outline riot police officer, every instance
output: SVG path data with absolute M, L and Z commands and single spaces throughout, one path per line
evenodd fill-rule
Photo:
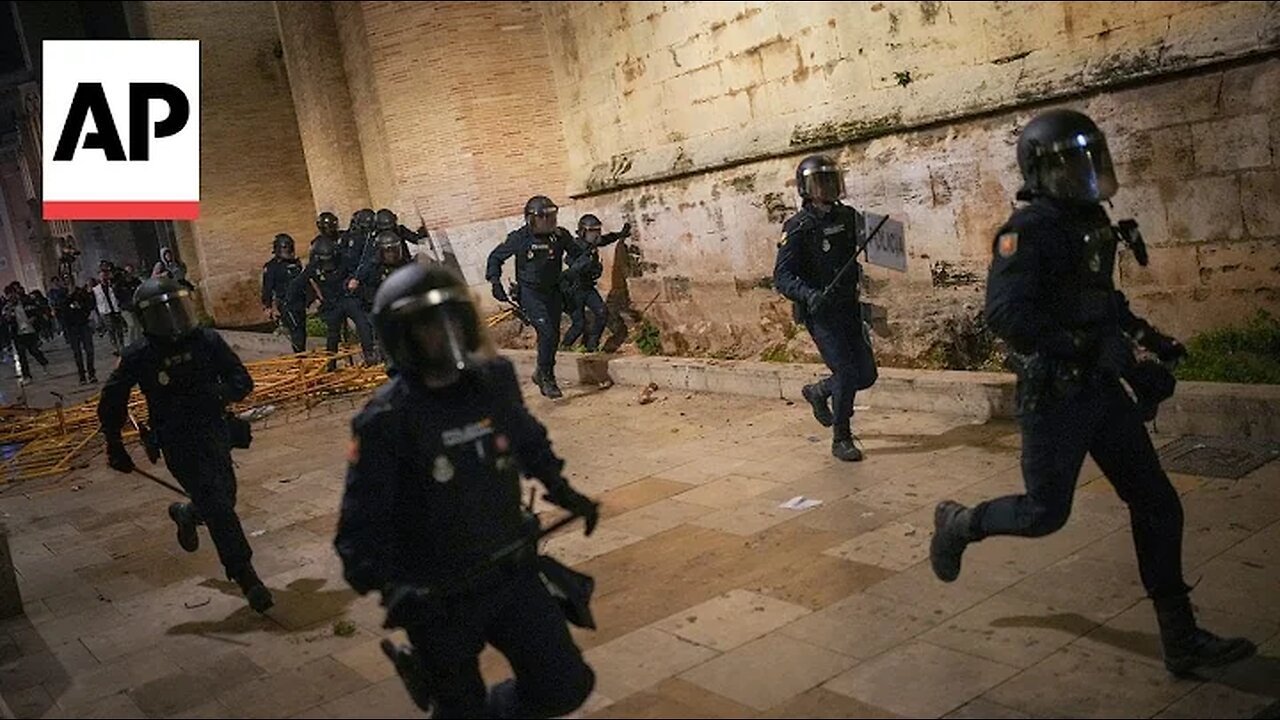
M 845 193 L 842 171 L 832 159 L 818 155 L 805 158 L 796 169 L 796 186 L 803 203 L 800 211 L 785 221 L 775 264 L 774 285 L 783 296 L 793 301 L 796 319 L 805 324 L 832 376 L 803 388 L 803 396 L 811 403 L 816 420 L 833 428 L 832 455 L 843 461 L 860 461 L 864 455 L 854 442 L 851 423 L 856 392 L 873 384 L 876 372 L 862 318 L 858 287 L 861 270 L 855 259 L 865 232 L 864 216 L 840 202 Z
M 531 515 L 521 507 L 521 473 L 534 477 L 547 489 L 546 499 L 584 518 L 589 535 L 598 519 L 598 505 L 572 489 L 563 476 L 563 461 L 553 452 L 545 428 L 525 408 L 512 363 L 495 355 L 483 338 L 473 300 L 461 276 L 442 264 L 411 263 L 389 275 L 376 296 L 374 319 L 400 374 L 379 389 L 353 421 L 348 470 L 335 543 L 348 583 L 361 595 L 378 590 L 388 611 L 387 627 L 405 627 L 413 646 L 416 669 L 405 683 L 427 688 L 438 717 L 554 717 L 574 711 L 589 695 L 596 679 L 568 631 L 565 612 L 540 580 L 545 558 L 539 558 L 530 531 Z M 476 659 L 487 641 L 510 660 L 516 678 L 487 692 Z
M 403 239 L 394 230 L 382 230 L 377 232 L 372 246 L 373 250 L 362 264 L 357 273 L 360 288 L 366 297 L 372 302 L 382 282 L 395 270 L 412 261 L 405 249 Z
M 321 238 L 325 238 L 334 243 L 335 247 L 340 247 L 343 234 L 340 230 L 337 216 L 331 212 L 326 211 L 321 213 L 317 216 L 316 223 L 318 233 L 312 241 L 312 245 Z
M 592 214 L 585 214 L 579 219 L 577 235 L 566 247 L 566 269 L 562 277 L 562 289 L 567 311 L 571 319 L 571 324 L 562 341 L 562 347 L 569 348 L 585 333 L 585 348 L 589 353 L 596 350 L 605 325 L 606 307 L 596 285 L 603 272 L 603 265 L 599 256 L 599 249 L 630 236 L 631 226 L 626 222 L 620 232 L 602 234 L 602 224 L 598 217 Z M 590 320 L 585 316 L 588 310 L 591 314 Z
M 146 279 L 135 293 L 135 303 L 143 330 L 143 338 L 122 350 L 119 363 L 104 386 L 97 411 L 107 446 L 108 463 L 113 469 L 129 474 L 135 466 L 121 439 L 132 388 L 137 385 L 145 398 L 155 443 L 170 471 L 191 498 L 189 503 L 172 503 L 168 513 L 177 526 L 177 541 L 186 552 L 195 552 L 199 545 L 198 525 L 206 525 L 228 578 L 239 585 L 253 610 L 261 613 L 272 607 L 273 598 L 252 567 L 252 552 L 236 512 L 236 483 L 231 454 L 233 436 L 226 413 L 227 404 L 244 399 L 255 387 L 246 367 L 217 332 L 196 326 L 190 290 L 169 278 Z
M 544 396 L 555 399 L 563 396 L 554 376 L 555 354 L 559 343 L 562 299 L 560 285 L 565 250 L 573 240 L 569 232 L 557 224 L 557 206 L 546 196 L 535 196 L 527 201 L 524 208 L 525 225 L 511 233 L 488 256 L 486 278 L 492 285 L 493 297 L 500 302 L 511 302 L 502 284 L 502 271 L 504 262 L 514 255 L 516 259 L 516 275 L 519 291 L 519 304 L 533 323 L 537 334 L 537 367 L 533 380 Z
M 1141 580 L 1156 610 L 1167 669 L 1177 674 L 1243 659 L 1257 650 L 1244 638 L 1225 639 L 1197 627 L 1182 572 L 1183 511 L 1179 496 L 1164 471 L 1143 422 L 1143 413 L 1120 384 L 1135 365 L 1135 342 L 1168 363 L 1186 355 L 1183 346 L 1135 315 L 1112 279 L 1118 241 L 1130 241 L 1140 262 L 1146 249 L 1136 241 L 1132 220 L 1113 226 L 1102 205 L 1118 188 L 1104 134 L 1087 115 L 1068 110 L 1052 110 L 1039 115 L 1024 128 L 1017 143 L 1017 160 L 1025 183 L 1017 196 L 1023 203 L 995 235 L 987 288 L 986 319 L 992 330 L 1009 344 L 1018 376 L 1017 393 L 1025 493 L 988 500 L 970 509 L 950 500 L 937 505 L 930 557 L 935 573 L 945 582 L 957 579 L 966 544 L 1001 535 L 1040 537 L 1058 531 L 1068 519 L 1079 472 L 1086 454 L 1091 455 L 1129 509 Z
M 337 247 L 339 254 L 350 262 L 354 268 L 363 257 L 366 247 L 370 242 L 374 228 L 375 212 L 369 208 L 362 208 L 353 214 L 348 229 L 341 234 Z
M 281 325 L 289 334 L 293 352 L 300 353 L 306 351 L 306 307 L 303 298 L 291 296 L 289 291 L 292 281 L 298 277 L 303 269 L 301 262 L 296 256 L 295 241 L 290 235 L 281 233 L 275 236 L 273 243 L 273 258 L 263 265 L 261 300 L 265 312 L 274 319 L 278 319 Z
M 338 350 L 342 328 L 349 318 L 355 326 L 366 364 L 375 362 L 376 354 L 372 337 L 372 329 L 360 298 L 352 267 L 349 260 L 338 253 L 334 244 L 329 238 L 321 236 L 313 243 L 308 264 L 293 281 L 290 290 L 291 301 L 307 307 L 314 301 L 319 300 L 319 314 L 327 326 L 326 350 L 332 354 Z

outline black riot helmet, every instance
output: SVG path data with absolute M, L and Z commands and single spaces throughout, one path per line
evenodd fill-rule
M 373 210 L 369 208 L 362 208 L 353 214 L 350 225 L 350 229 L 357 232 L 371 232 L 374 226 L 375 214 Z
M 145 335 L 158 339 L 172 341 L 180 340 L 196 329 L 194 306 L 191 291 L 173 279 L 160 277 L 148 279 L 141 284 L 134 294 L 134 305 Z
M 416 375 L 423 379 L 446 379 L 468 368 L 482 345 L 478 315 L 468 287 L 460 274 L 443 264 L 409 263 L 393 272 L 381 285 L 374 300 L 373 317 L 375 328 L 396 368 L 409 375 Z
M 394 230 L 381 230 L 376 235 L 374 241 L 378 262 L 385 266 L 400 266 L 409 260 L 405 253 L 404 242 Z
M 1088 116 L 1072 110 L 1058 109 L 1040 114 L 1026 125 L 1019 136 L 1017 146 L 1017 159 L 1024 181 L 1024 192 L 1034 195 L 1043 195 L 1057 199 L 1085 202 L 1098 202 L 1111 198 L 1119 187 L 1104 134 Z
M 326 211 L 319 214 L 316 221 L 316 226 L 321 234 L 331 236 L 337 234 L 339 229 L 339 222 L 337 216 L 331 212 Z
M 283 233 L 276 235 L 273 241 L 273 254 L 278 257 L 283 259 L 290 260 L 294 259 L 296 255 L 295 241 L 290 235 Z
M 843 173 L 838 165 L 830 157 L 822 155 L 814 155 L 803 159 L 796 169 L 796 186 L 801 199 L 828 204 L 832 204 L 845 196 L 845 189 Z
M 311 245 L 309 262 L 326 271 L 333 271 L 337 266 L 337 251 L 334 243 L 330 238 L 323 236 L 319 236 Z
M 524 215 L 526 223 L 534 235 L 549 235 L 555 232 L 558 225 L 557 213 L 559 207 L 548 197 L 539 195 L 529 199 L 524 206 Z
M 378 231 L 387 230 L 394 230 L 398 225 L 398 219 L 395 213 L 391 209 L 384 208 L 378 210 L 375 216 L 373 228 Z
M 579 219 L 578 226 L 578 236 L 594 246 L 599 242 L 602 235 L 602 224 L 599 218 L 593 214 L 585 214 Z

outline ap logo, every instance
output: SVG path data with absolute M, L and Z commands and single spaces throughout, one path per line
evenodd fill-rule
M 200 146 L 200 61 L 199 40 L 46 40 L 43 44 L 43 218 L 47 220 L 191 220 L 199 216 Z

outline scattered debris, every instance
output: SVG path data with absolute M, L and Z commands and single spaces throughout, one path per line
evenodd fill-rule
M 802 511 L 823 505 L 823 501 L 802 496 L 796 496 L 780 504 L 778 508 Z
M 266 529 L 260 529 L 258 530 L 252 531 L 249 535 L 254 538 L 261 537 L 266 533 Z
M 811 443 L 815 443 L 819 442 L 819 438 L 815 435 L 810 435 L 806 437 L 807 441 Z
M 196 601 L 184 601 L 184 607 L 188 609 L 193 609 L 205 606 L 211 603 L 211 599 L 206 597 L 202 600 Z
M 917 528 L 913 525 L 907 524 L 904 532 L 904 536 L 914 536 L 917 532 Z
M 788 406 L 793 406 L 795 405 L 794 401 L 790 400 L 786 400 L 785 403 Z
M 70 488 L 72 492 L 78 492 L 84 488 L 80 485 L 74 485 Z
M 603 390 L 611 388 L 614 384 L 613 380 L 606 379 L 597 385 L 598 389 Z
M 333 635 L 340 637 L 350 637 L 356 634 L 357 628 L 354 622 L 345 619 L 337 621 L 333 624 Z
M 690 400 L 694 397 L 693 393 L 689 393 L 684 396 L 685 400 Z
M 638 399 L 639 404 L 644 405 L 651 403 L 655 401 L 654 395 L 658 389 L 658 384 L 651 382 L 642 391 Z

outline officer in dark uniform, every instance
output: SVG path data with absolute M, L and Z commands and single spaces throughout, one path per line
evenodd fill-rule
M 397 215 L 390 209 L 384 208 L 377 211 L 375 215 L 373 231 L 375 236 L 384 231 L 394 232 L 403 241 L 405 255 L 409 257 L 412 253 L 408 247 L 409 243 L 420 245 L 428 236 L 424 225 L 417 231 L 410 230 L 399 222 Z
M 393 230 L 383 230 L 378 232 L 372 245 L 373 250 L 366 258 L 357 272 L 360 288 L 371 303 L 383 281 L 394 271 L 412 261 L 404 246 L 402 238 Z
M 190 503 L 173 503 L 168 510 L 175 523 L 179 545 L 189 553 L 199 549 L 198 525 L 206 525 L 229 579 L 238 583 L 253 610 L 264 613 L 274 601 L 251 564 L 252 552 L 235 510 L 237 484 L 231 456 L 232 438 L 226 414 L 228 404 L 244 399 L 255 386 L 243 363 L 215 330 L 196 327 L 190 290 L 169 278 L 148 278 L 134 295 L 144 337 L 122 350 L 119 363 L 104 386 L 97 411 L 107 446 L 108 463 L 113 469 L 129 474 L 135 467 L 120 435 L 127 420 L 129 396 L 136 385 L 145 397 L 155 440 L 169 470 L 189 495 Z
M 536 327 L 538 365 L 533 380 L 544 396 L 555 399 L 563 396 L 554 376 L 555 354 L 559 343 L 562 299 L 560 285 L 565 249 L 573 242 L 569 231 L 557 225 L 557 206 L 546 196 L 536 196 L 528 200 L 524 208 L 525 225 L 509 234 L 488 256 L 486 277 L 492 284 L 493 297 L 500 302 L 511 301 L 502 284 L 502 266 L 509 257 L 515 256 L 520 306 Z
M 312 244 L 321 238 L 326 238 L 337 246 L 340 245 L 343 233 L 340 231 L 338 218 L 334 213 L 326 211 L 321 213 L 317 216 L 316 225 L 319 234 L 313 239 Z
M 334 244 L 329 238 L 321 236 L 313 243 L 308 264 L 292 283 L 290 290 L 291 301 L 307 307 L 317 299 L 320 303 L 319 314 L 327 326 L 326 348 L 330 354 L 338 350 L 342 328 L 348 319 L 354 323 L 362 348 L 365 364 L 372 364 L 376 358 L 371 325 L 362 305 L 354 269 L 349 260 L 338 253 Z
M 869 350 L 869 342 L 862 319 L 858 285 L 862 268 L 854 260 L 865 232 L 864 217 L 854 209 L 839 202 L 846 195 L 842 172 L 832 159 L 824 156 L 810 156 L 798 164 L 796 182 L 803 208 L 786 221 L 775 264 L 774 285 L 781 294 L 794 302 L 797 320 L 805 324 L 832 376 L 803 388 L 803 394 L 813 407 L 814 415 L 822 425 L 833 427 L 832 455 L 844 461 L 859 461 L 864 456 L 853 440 L 851 422 L 856 392 L 874 383 L 876 371 Z M 832 285 L 843 268 L 853 262 L 837 287 Z
M 555 717 L 578 709 L 594 687 L 595 677 L 568 631 L 565 612 L 540 580 L 537 554 L 529 541 L 531 516 L 522 509 L 520 474 L 534 477 L 546 487 L 548 500 L 584 518 L 589 535 L 598 519 L 598 505 L 572 489 L 563 476 L 563 462 L 553 451 L 545 429 L 525 408 L 512 363 L 495 355 L 483 339 L 472 297 L 460 275 L 440 264 L 412 263 L 389 276 L 375 299 L 375 323 L 401 374 L 381 387 L 352 422 L 353 439 L 335 544 L 348 582 L 359 594 L 381 591 L 390 627 L 405 627 L 420 665 L 416 683 L 429 689 L 438 717 Z M 516 677 L 487 692 L 476 659 L 487 641 L 507 657 Z
M 562 342 L 562 347 L 569 348 L 585 333 L 585 348 L 589 353 L 596 350 L 605 325 L 606 307 L 596 285 L 603 272 L 603 265 L 599 256 L 599 249 L 630 236 L 631 226 L 626 222 L 620 232 L 602 234 L 602 224 L 598 217 L 592 214 L 585 214 L 579 219 L 577 236 L 566 246 L 566 259 L 567 267 L 562 277 L 562 290 L 571 324 Z M 588 310 L 592 314 L 589 322 L 585 316 Z
M 1135 240 L 1132 220 L 1114 227 L 1100 203 L 1112 197 L 1118 186 L 1103 132 L 1087 116 L 1070 110 L 1053 110 L 1036 117 L 1024 129 L 1017 144 L 1017 159 L 1025 182 L 1017 197 L 1024 202 L 996 234 L 987 292 L 986 319 L 993 331 L 1010 345 L 1018 375 L 1018 408 L 1022 437 L 1022 471 L 1027 493 L 988 500 L 970 509 L 949 500 L 937 505 L 930 557 L 936 574 L 948 583 L 958 577 L 965 545 L 993 536 L 1042 537 L 1063 528 L 1070 514 L 1074 491 L 1085 454 L 1091 455 L 1129 508 L 1141 580 L 1156 610 L 1167 669 L 1178 674 L 1243 659 L 1257 650 L 1247 639 L 1223 639 L 1197 626 L 1182 573 L 1183 510 L 1178 494 L 1165 473 L 1143 423 L 1142 411 L 1120 384 L 1135 365 L 1134 343 L 1170 363 L 1186 355 L 1183 346 L 1134 315 L 1112 279 L 1117 242 Z M 1142 262 L 1146 249 L 1134 241 L 1135 258 Z
M 373 234 L 375 214 L 371 208 L 362 208 L 354 213 L 348 229 L 341 234 L 337 245 L 338 251 L 344 258 L 352 258 L 350 261 L 353 267 L 363 258 L 366 246 L 370 243 Z
M 299 353 L 306 351 L 306 307 L 304 298 L 292 296 L 289 291 L 292 283 L 302 272 L 303 267 L 296 255 L 294 239 L 287 234 L 277 234 L 273 241 L 273 258 L 263 265 L 261 300 L 265 312 L 274 319 L 278 319 L 281 325 L 289 334 L 293 352 Z

